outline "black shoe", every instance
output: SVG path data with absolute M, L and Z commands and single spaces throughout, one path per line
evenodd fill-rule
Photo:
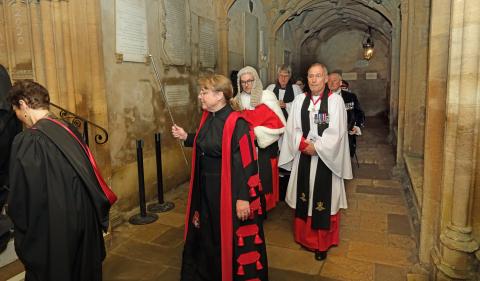
M 327 255 L 327 251 L 315 251 L 315 258 L 316 260 L 321 261 L 325 259 L 326 259 Z

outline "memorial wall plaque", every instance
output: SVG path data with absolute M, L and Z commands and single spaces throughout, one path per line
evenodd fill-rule
M 258 65 L 258 21 L 257 17 L 248 13 L 244 13 L 244 56 L 245 60 L 243 64 L 251 66 L 256 68 Z
M 216 63 L 216 47 L 217 49 L 215 26 L 215 21 L 199 16 L 199 55 L 200 65 L 203 67 L 215 67 Z
M 346 73 L 342 73 L 342 78 L 345 80 L 357 80 L 357 73 L 355 72 L 344 72 Z
M 168 104 L 171 107 L 186 108 L 186 107 L 189 103 L 189 94 L 188 85 L 166 85 L 164 89 L 165 89 L 165 92 Z
M 187 49 L 186 43 L 187 41 L 186 18 L 186 5 L 185 0 L 164 0 L 165 14 L 165 19 L 166 37 L 164 46 L 167 57 L 167 64 L 176 65 L 186 65 Z
M 366 75 L 366 80 L 374 80 L 378 79 L 378 75 L 377 72 L 369 72 L 365 73 Z
M 116 45 L 116 55 L 117 61 L 146 62 L 146 57 L 148 54 L 148 47 L 147 24 L 145 2 L 144 0 L 116 0 L 115 4 Z

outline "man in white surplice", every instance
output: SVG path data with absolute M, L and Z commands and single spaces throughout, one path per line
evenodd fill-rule
M 311 65 L 308 71 L 308 81 L 310 92 L 296 96 L 293 102 L 286 129 L 279 159 L 279 166 L 291 171 L 285 202 L 295 210 L 294 236 L 297 243 L 314 252 L 317 260 L 326 259 L 328 248 L 339 243 L 339 209 L 347 207 L 347 203 L 344 185 L 344 179 L 352 179 L 352 174 L 347 131 L 347 117 L 343 99 L 338 95 L 333 95 L 326 85 L 328 78 L 328 72 L 324 65 L 318 63 Z

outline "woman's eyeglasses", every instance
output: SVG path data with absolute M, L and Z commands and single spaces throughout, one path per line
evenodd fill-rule
M 250 80 L 242 81 L 241 79 L 240 84 L 243 85 L 249 85 L 254 84 L 252 83 L 256 80 Z

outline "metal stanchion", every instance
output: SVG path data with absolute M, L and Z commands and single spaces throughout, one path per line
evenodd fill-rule
M 151 223 L 157 220 L 158 218 L 157 214 L 148 213 L 146 212 L 145 191 L 144 178 L 143 155 L 143 140 L 137 140 L 136 144 L 137 146 L 137 159 L 138 175 L 139 191 L 139 195 L 140 213 L 130 217 L 129 222 L 135 225 L 142 225 Z
M 157 178 L 157 189 L 158 203 L 153 203 L 148 206 L 148 211 L 157 213 L 161 212 L 165 212 L 170 210 L 174 208 L 175 206 L 173 202 L 164 202 L 163 185 L 162 159 L 161 156 L 161 134 L 156 132 L 155 137 L 155 148 L 156 156 Z

